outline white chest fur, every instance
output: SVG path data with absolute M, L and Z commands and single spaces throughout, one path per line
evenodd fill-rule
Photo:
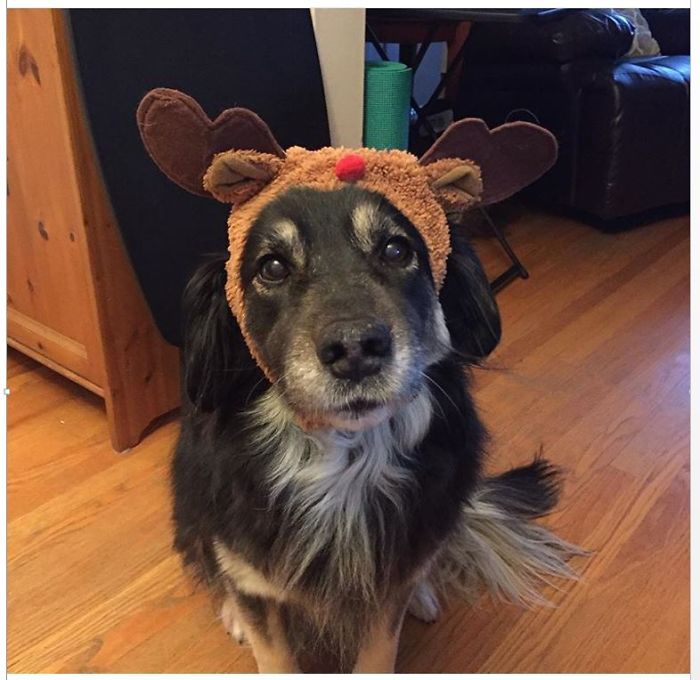
M 400 511 L 405 490 L 413 481 L 402 462 L 424 438 L 431 421 L 432 405 L 429 391 L 425 389 L 394 416 L 366 430 L 351 432 L 329 429 L 306 433 L 295 425 L 292 413 L 274 389 L 270 391 L 255 404 L 254 414 L 258 427 L 256 439 L 262 454 L 270 457 L 269 477 L 270 495 L 273 500 L 284 494 L 286 519 L 295 529 L 295 536 L 288 548 L 273 584 L 219 546 L 217 550 L 220 564 L 240 587 L 253 594 L 280 597 L 294 586 L 320 551 L 328 553 L 336 577 L 363 590 L 371 590 L 374 574 L 374 557 L 370 521 L 372 517 L 374 533 L 383 531 L 382 507 L 386 507 L 386 501 Z

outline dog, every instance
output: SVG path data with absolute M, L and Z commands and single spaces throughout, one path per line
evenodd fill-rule
M 270 382 L 250 353 L 225 296 L 227 253 L 210 259 L 195 272 L 184 293 L 182 425 L 171 469 L 175 549 L 217 597 L 226 630 L 240 642 L 250 642 L 260 672 L 336 671 L 393 672 L 402 620 L 407 612 L 425 621 L 436 621 L 443 596 L 474 595 L 482 585 L 508 600 L 524 603 L 542 602 L 538 589 L 540 576 L 575 577 L 566 560 L 581 552 L 533 521 L 556 506 L 560 482 L 559 471 L 542 458 L 493 478 L 482 472 L 487 435 L 470 394 L 470 373 L 498 344 L 501 334 L 500 315 L 483 270 L 468 241 L 453 226 L 445 279 L 439 294 L 432 283 L 427 247 L 416 227 L 382 195 L 353 185 L 330 191 L 295 186 L 273 199 L 253 222 L 240 263 L 249 331 L 265 362 L 280 379 Z

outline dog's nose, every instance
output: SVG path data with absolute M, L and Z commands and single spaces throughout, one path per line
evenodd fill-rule
M 317 353 L 320 360 L 335 377 L 351 380 L 357 382 L 368 376 L 378 373 L 391 353 L 392 341 L 390 330 L 386 324 L 373 319 L 360 319 L 349 321 L 336 321 L 323 328 L 317 339 Z

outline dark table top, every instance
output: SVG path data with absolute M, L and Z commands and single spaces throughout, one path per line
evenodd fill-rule
M 556 18 L 565 12 L 576 11 L 569 9 L 548 9 L 539 8 L 535 9 L 367 9 L 367 20 L 418 21 L 422 22 L 441 21 L 501 22 L 523 22 L 527 21 L 540 22 Z

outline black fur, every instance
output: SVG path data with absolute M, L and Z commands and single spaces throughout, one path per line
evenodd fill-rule
M 453 226 L 451 243 L 452 251 L 448 259 L 446 278 L 441 292 L 440 299 L 455 350 L 462 354 L 465 360 L 472 363 L 489 355 L 500 342 L 501 334 L 500 315 L 485 274 L 473 250 L 466 239 L 458 233 L 459 226 Z
M 231 391 L 240 387 L 241 379 L 254 374 L 256 368 L 249 355 L 241 333 L 232 315 L 224 294 L 226 275 L 224 266 L 227 258 L 221 255 L 212 257 L 210 261 L 201 266 L 190 280 L 185 290 L 183 300 L 184 313 L 183 344 L 182 352 L 184 385 L 187 401 L 197 412 L 212 412 L 232 397 Z
M 532 519 L 541 517 L 552 511 L 558 502 L 561 485 L 561 470 L 544 459 L 538 457 L 529 465 L 512 469 L 495 477 L 487 478 L 483 483 L 485 498 L 489 500 L 493 499 L 496 504 L 511 515 Z

